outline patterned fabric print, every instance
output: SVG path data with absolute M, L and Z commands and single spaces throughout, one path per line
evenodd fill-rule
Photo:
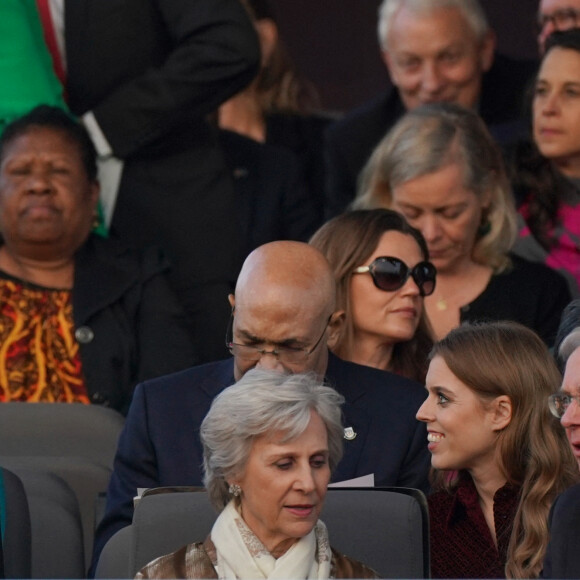
M 90 403 L 83 379 L 78 344 L 74 336 L 71 295 L 70 290 L 55 290 L 28 285 L 13 279 L 7 279 L 0 274 L 0 338 L 0 401 L 57 402 L 75 402 Z
M 330 561 L 331 557 L 331 548 L 329 542 L 329 537 L 326 528 L 325 524 L 319 520 L 316 524 L 315 528 L 315 532 L 317 544 L 317 560 L 319 564 L 326 561 Z
M 261 555 L 270 556 L 270 552 L 265 547 L 255 534 L 251 531 L 243 520 L 242 521 L 241 517 L 234 519 L 242 538 L 250 554 L 254 559 Z

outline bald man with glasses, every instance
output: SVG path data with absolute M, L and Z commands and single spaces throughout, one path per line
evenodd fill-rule
M 229 298 L 232 309 L 232 319 L 226 333 L 226 344 L 233 356 L 229 359 L 196 367 L 137 386 L 124 431 L 120 439 L 107 499 L 106 515 L 97 532 L 93 568 L 106 541 L 119 529 L 131 523 L 133 512 L 133 500 L 138 488 L 184 485 L 202 485 L 202 449 L 199 437 L 199 427 L 215 396 L 239 379 L 251 368 L 265 368 L 287 373 L 313 372 L 346 397 L 343 407 L 344 437 L 344 456 L 334 474 L 334 482 L 372 475 L 375 485 L 412 487 L 426 490 L 430 462 L 425 427 L 415 420 L 415 413 L 425 398 L 423 386 L 404 378 L 384 371 L 343 361 L 330 353 L 328 347 L 337 339 L 344 316 L 343 311 L 336 311 L 334 278 L 328 262 L 319 251 L 304 243 L 283 241 L 262 245 L 248 256 L 239 275 L 234 295 Z

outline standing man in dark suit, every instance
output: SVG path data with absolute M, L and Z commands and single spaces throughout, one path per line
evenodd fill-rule
M 113 473 L 108 492 L 106 514 L 97 531 L 93 566 L 107 540 L 119 529 L 131 523 L 133 512 L 133 499 L 138 489 L 161 486 L 202 484 L 202 449 L 199 437 L 199 427 L 215 396 L 254 367 L 273 369 L 283 372 L 313 372 L 344 396 L 343 417 L 345 428 L 344 456 L 334 475 L 335 482 L 372 474 L 376 485 L 393 485 L 426 489 L 430 458 L 427 448 L 425 427 L 414 418 L 426 395 L 420 384 L 387 372 L 343 361 L 329 353 L 327 343 L 332 345 L 340 330 L 344 314 L 335 310 L 335 283 L 329 264 L 320 252 L 307 244 L 286 241 L 267 244 L 252 252 L 243 265 L 236 287 L 235 296 L 230 296 L 232 321 L 227 340 L 234 358 L 205 365 L 141 384 L 137 388 L 118 447 Z
M 494 54 L 496 40 L 478 0 L 383 0 L 379 10 L 378 31 L 382 57 L 394 86 L 375 100 L 357 109 L 329 128 L 327 135 L 326 157 L 327 165 L 327 218 L 342 212 L 355 196 L 358 176 L 378 143 L 405 112 L 424 104 L 435 102 L 450 102 L 476 109 L 492 130 L 495 125 L 504 140 L 519 127 L 515 122 L 519 119 L 523 104 L 523 95 L 528 81 L 535 71 L 535 62 L 517 62 Z
M 217 144 L 217 133 L 203 118 L 249 82 L 257 71 L 259 48 L 254 28 L 238 0 L 50 0 L 57 38 L 62 37 L 61 51 L 66 69 L 66 94 L 71 111 L 82 118 L 91 133 L 103 162 L 114 167 L 110 174 L 120 178 L 116 203 L 105 200 L 105 208 L 112 212 L 111 235 L 135 246 L 157 245 L 162 247 L 173 265 L 170 281 L 188 312 L 200 358 L 207 361 L 224 355 L 221 337 L 228 314 L 225 298 L 231 290 L 240 264 L 233 187 Z

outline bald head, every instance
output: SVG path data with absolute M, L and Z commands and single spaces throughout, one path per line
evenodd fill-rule
M 314 306 L 329 314 L 334 311 L 336 296 L 335 283 L 331 268 L 323 254 L 306 243 L 289 241 L 277 241 L 260 246 L 250 254 L 244 263 L 236 285 L 236 303 L 255 298 L 265 301 L 270 299 L 279 300 L 281 296 L 290 292 L 302 295 Z
M 237 380 L 252 366 L 276 368 L 282 371 L 291 372 L 313 371 L 322 378 L 326 370 L 328 354 L 326 344 L 329 333 L 335 332 L 332 317 L 335 309 L 336 295 L 335 282 L 330 266 L 325 258 L 319 251 L 305 243 L 286 241 L 278 241 L 261 246 L 252 252 L 245 261 L 237 281 L 235 296 L 230 299 L 234 310 L 233 335 L 234 342 L 267 351 L 258 361 L 249 361 L 235 356 L 235 375 Z M 272 354 L 281 347 L 310 352 L 302 364 L 286 364 L 283 357 Z

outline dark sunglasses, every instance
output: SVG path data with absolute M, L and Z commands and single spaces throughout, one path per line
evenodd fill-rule
M 411 276 L 419 289 L 421 296 L 428 296 L 432 294 L 435 288 L 436 278 L 436 268 L 432 263 L 425 261 L 419 263 L 411 269 L 399 258 L 391 257 L 378 257 L 368 266 L 362 266 L 355 269 L 353 273 L 370 273 L 376 287 L 382 290 L 391 292 L 402 288 L 410 276 Z

